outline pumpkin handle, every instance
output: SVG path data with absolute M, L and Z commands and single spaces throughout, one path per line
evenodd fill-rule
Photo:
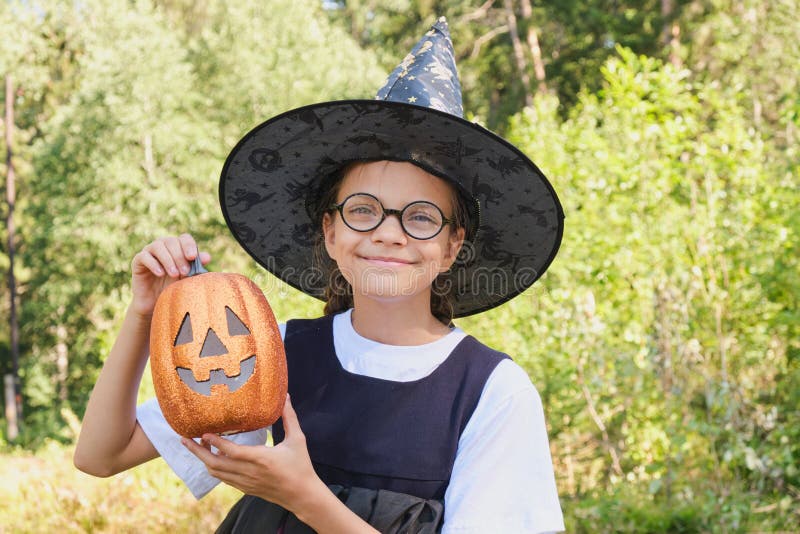
M 190 277 L 195 275 L 210 272 L 206 269 L 205 269 L 201 262 L 199 254 L 194 259 L 187 277 Z

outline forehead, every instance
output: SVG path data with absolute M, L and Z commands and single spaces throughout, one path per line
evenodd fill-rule
M 375 196 L 387 207 L 400 207 L 416 200 L 426 200 L 443 207 L 451 204 L 454 190 L 450 184 L 411 163 L 405 162 L 378 161 L 356 164 L 345 175 L 339 190 L 338 201 L 342 200 L 351 194 L 361 192 L 369 193 Z

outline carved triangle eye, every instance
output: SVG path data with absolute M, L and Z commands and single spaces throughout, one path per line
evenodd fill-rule
M 227 320 L 228 332 L 230 336 L 245 335 L 249 335 L 250 331 L 238 317 L 230 308 L 226 306 L 226 316 Z
M 193 341 L 193 333 L 189 313 L 186 314 L 182 322 L 175 340 L 174 346 L 185 344 Z

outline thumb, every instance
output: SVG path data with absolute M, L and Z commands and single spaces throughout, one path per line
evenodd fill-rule
M 299 437 L 304 437 L 301 429 L 297 415 L 291 403 L 289 394 L 287 394 L 282 413 L 282 418 L 285 435 L 285 439 L 295 439 Z

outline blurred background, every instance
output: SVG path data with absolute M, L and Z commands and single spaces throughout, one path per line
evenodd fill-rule
M 449 17 L 468 117 L 507 137 L 531 157 L 549 177 L 564 204 L 566 227 L 561 252 L 545 276 L 525 294 L 491 312 L 458 321 L 459 326 L 511 356 L 527 370 L 543 399 L 562 506 L 569 532 L 797 532 L 800 528 L 800 161 L 800 0 L 269 0 L 95 0 L 65 1 L 4 0 L 0 5 L 0 74 L 5 82 L 0 245 L 0 370 L 4 376 L 3 417 L 0 423 L 0 532 L 211 532 L 238 494 L 223 487 L 197 503 L 160 459 L 110 479 L 94 479 L 73 469 L 70 455 L 86 402 L 130 299 L 130 259 L 154 237 L 190 231 L 212 255 L 212 270 L 243 272 L 263 288 L 279 320 L 320 315 L 321 304 L 274 280 L 239 249 L 224 225 L 216 195 L 221 163 L 243 133 L 280 111 L 316 101 L 371 96 L 439 14 Z M 153 396 L 148 370 L 141 388 L 141 399 Z

